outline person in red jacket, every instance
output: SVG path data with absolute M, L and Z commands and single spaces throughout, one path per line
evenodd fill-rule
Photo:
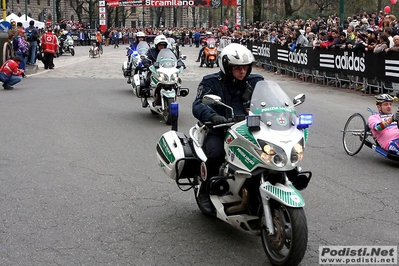
M 334 36 L 332 34 L 328 33 L 327 38 L 327 40 L 322 42 L 320 45 L 320 48 L 330 49 L 328 48 L 333 44 L 334 40 Z
M 23 60 L 20 56 L 16 55 L 15 57 L 4 62 L 0 69 L 0 80 L 1 82 L 2 80 L 4 89 L 8 90 L 12 90 L 13 88 L 12 86 L 18 83 L 22 80 L 21 76 L 25 76 L 24 71 L 25 70 L 19 69 L 19 65 Z
M 42 35 L 41 40 L 42 45 L 44 53 L 44 68 L 47 69 L 54 69 L 54 65 L 53 60 L 56 53 L 58 49 L 58 40 L 56 36 L 52 33 L 52 29 L 48 28 L 46 33 Z

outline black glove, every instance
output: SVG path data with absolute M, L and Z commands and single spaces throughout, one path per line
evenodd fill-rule
M 214 126 L 215 125 L 222 124 L 227 122 L 227 119 L 226 118 L 222 116 L 217 114 L 213 114 L 210 119 Z

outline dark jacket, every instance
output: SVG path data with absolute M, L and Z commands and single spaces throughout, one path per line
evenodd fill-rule
M 152 63 L 156 62 L 157 57 L 159 53 L 159 50 L 155 47 L 150 49 L 149 49 L 147 53 L 147 57 L 151 62 Z
M 231 118 L 231 112 L 228 108 L 218 105 L 212 106 L 212 107 L 202 104 L 202 99 L 204 95 L 209 94 L 217 95 L 222 98 L 222 102 L 232 107 L 235 115 L 246 115 L 246 108 L 249 108 L 249 104 L 248 99 L 244 99 L 243 94 L 249 89 L 253 89 L 257 82 L 264 79 L 260 74 L 252 74 L 244 81 L 229 81 L 226 76 L 220 70 L 220 72 L 208 75 L 203 78 L 198 87 L 198 90 L 196 98 L 193 103 L 192 110 L 194 116 L 202 123 L 209 121 L 211 116 L 215 114 L 221 115 L 227 118 Z

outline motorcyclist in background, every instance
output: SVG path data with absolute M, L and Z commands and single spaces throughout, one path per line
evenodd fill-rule
M 219 58 L 220 72 L 204 76 L 198 87 L 197 96 L 193 103 L 192 110 L 194 117 L 203 123 L 211 121 L 213 125 L 225 123 L 232 115 L 230 109 L 217 105 L 211 107 L 203 104 L 202 101 L 203 96 L 209 94 L 217 95 L 222 98 L 222 102 L 232 107 L 235 115 L 247 115 L 253 90 L 257 82 L 264 79 L 260 74 L 251 74 L 254 58 L 251 52 L 245 47 L 239 44 L 233 43 L 224 48 Z M 201 186 L 199 200 L 206 211 L 211 213 L 213 209 L 210 199 L 205 190 L 207 181 L 212 177 L 219 175 L 219 169 L 224 160 L 225 155 L 224 148 L 225 129 L 211 129 L 205 138 L 203 146 L 207 156 L 206 166 L 207 170 L 207 178 Z
M 61 35 L 59 39 L 60 44 L 59 47 L 59 54 L 61 55 L 63 54 L 63 50 L 64 44 L 68 37 L 73 38 L 68 34 L 70 33 L 66 30 L 63 30 L 61 33 Z
M 136 41 L 132 43 L 131 42 L 130 47 L 135 50 L 139 42 L 144 41 L 145 41 L 146 37 L 145 33 L 140 31 L 141 32 L 137 32 L 135 40 Z
M 197 60 L 196 61 L 196 62 L 200 62 L 200 57 L 201 59 L 204 50 L 207 45 L 207 39 L 212 37 L 212 33 L 210 32 L 206 32 L 206 37 L 202 40 L 203 42 L 203 47 L 200 49 Z
M 146 36 L 144 32 L 137 32 L 135 40 L 135 42 L 134 42 L 129 45 L 131 49 L 135 51 L 139 42 L 144 41 L 145 41 Z M 128 62 L 130 62 L 130 63 L 127 68 L 128 71 L 131 71 L 132 69 L 131 55 L 132 54 L 128 53 Z M 128 77 L 127 82 L 129 84 L 131 83 L 131 79 L 132 78 Z M 133 72 L 133 75 L 137 74 L 138 70 L 136 67 L 134 74 Z
M 160 51 L 163 49 L 167 48 L 168 44 L 167 38 L 163 35 L 159 35 L 155 37 L 154 42 L 155 47 L 148 50 L 147 55 L 147 59 L 146 59 L 142 61 L 143 65 L 143 67 L 149 67 L 152 63 L 156 62 L 157 57 Z M 144 87 L 141 91 L 141 96 L 145 98 L 142 102 L 142 105 L 144 108 L 148 106 L 148 103 L 147 98 L 149 95 L 151 79 L 150 80 L 151 74 L 149 70 L 146 78 Z M 158 105 L 160 101 L 159 96 L 159 90 L 157 89 L 154 94 L 155 95 L 155 99 L 154 104 Z M 185 67 L 184 63 L 182 61 L 181 64 Z

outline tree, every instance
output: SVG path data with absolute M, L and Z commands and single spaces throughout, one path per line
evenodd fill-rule
M 254 8 L 253 13 L 253 19 L 254 23 L 256 21 L 261 21 L 262 17 L 262 12 L 264 11 L 261 9 L 265 7 L 262 5 L 262 1 L 266 1 L 264 0 L 254 0 L 254 5 L 252 6 L 257 7 L 262 7 L 260 8 Z
M 83 9 L 84 1 L 80 0 L 73 0 L 69 3 L 71 3 L 71 8 L 73 9 L 77 16 L 78 21 L 81 22 L 82 20 Z
M 311 0 L 310 3 L 316 5 L 317 7 L 317 11 L 319 14 L 323 14 L 323 11 L 328 8 L 335 6 L 340 1 L 334 0 Z
M 162 16 L 165 21 L 164 8 L 165 7 L 154 7 L 153 9 L 155 13 L 155 19 L 156 17 L 155 25 L 156 27 L 160 27 L 161 23 L 162 25 L 161 17 L 162 19 Z M 165 26 L 164 24 L 163 26 Z
M 197 25 L 197 14 L 196 10 L 197 12 L 197 7 L 193 6 L 194 7 L 190 7 L 189 10 L 192 15 L 193 21 L 193 26 L 196 27 Z
M 284 0 L 284 8 L 286 17 L 291 17 L 293 13 L 294 13 L 299 10 L 305 5 L 306 1 L 307 0 L 300 0 L 299 4 L 296 5 L 296 7 L 293 7 L 292 2 L 291 0 Z

